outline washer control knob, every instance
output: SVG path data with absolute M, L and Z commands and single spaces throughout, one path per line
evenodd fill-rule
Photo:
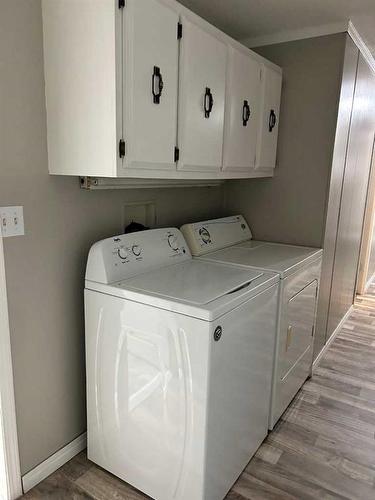
M 168 243 L 171 249 L 175 251 L 178 251 L 179 247 L 178 246 L 178 240 L 176 236 L 177 235 L 171 234 L 169 235 L 168 236 Z
M 135 244 L 135 245 L 132 246 L 132 251 L 135 256 L 138 257 L 141 255 L 142 250 L 140 246 Z
M 128 256 L 128 251 L 126 250 L 127 249 L 122 247 L 118 249 L 118 255 L 120 259 L 125 260 Z

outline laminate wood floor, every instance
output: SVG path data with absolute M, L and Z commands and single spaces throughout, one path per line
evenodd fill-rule
M 287 500 L 334 499 L 375 500 L 375 285 L 372 293 L 357 299 L 354 310 L 316 369 L 313 378 L 307 381 L 279 422 L 259 449 L 227 496 L 227 500 Z M 54 499 L 123 500 L 143 500 L 145 496 L 120 480 L 89 462 L 83 452 L 22 497 L 26 500 Z

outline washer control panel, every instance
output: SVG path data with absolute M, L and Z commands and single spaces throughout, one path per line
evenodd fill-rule
M 246 241 L 251 239 L 252 235 L 249 227 L 246 221 L 242 215 L 238 215 L 224 218 L 205 221 L 192 224 L 186 224 L 180 228 L 190 248 L 192 255 L 197 256 L 201 255 Z
M 87 280 L 108 284 L 129 278 L 156 268 L 191 259 L 191 254 L 181 232 L 175 228 L 156 229 L 116 236 L 95 243 L 90 250 L 87 264 L 86 275 Z

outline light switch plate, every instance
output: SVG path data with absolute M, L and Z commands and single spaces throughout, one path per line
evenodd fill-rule
M 0 218 L 2 237 L 19 236 L 24 235 L 24 229 L 23 206 L 14 206 L 12 207 L 0 207 Z

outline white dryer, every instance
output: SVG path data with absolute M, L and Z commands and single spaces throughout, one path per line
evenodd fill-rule
M 181 229 L 193 255 L 204 261 L 237 265 L 245 270 L 254 269 L 270 272 L 276 272 L 281 276 L 278 315 L 278 331 L 276 340 L 269 428 L 272 429 L 306 379 L 311 375 L 313 348 L 313 340 L 316 318 L 316 309 L 322 258 L 322 249 L 258 241 L 254 241 L 249 227 L 242 215 L 184 225 Z
M 88 434 L 88 458 L 153 498 L 160 500 L 218 500 L 224 497 L 267 434 L 279 278 L 278 274 L 193 259 L 180 230 L 172 228 L 146 231 L 108 238 L 93 245 L 88 256 L 85 286 L 85 304 Z

